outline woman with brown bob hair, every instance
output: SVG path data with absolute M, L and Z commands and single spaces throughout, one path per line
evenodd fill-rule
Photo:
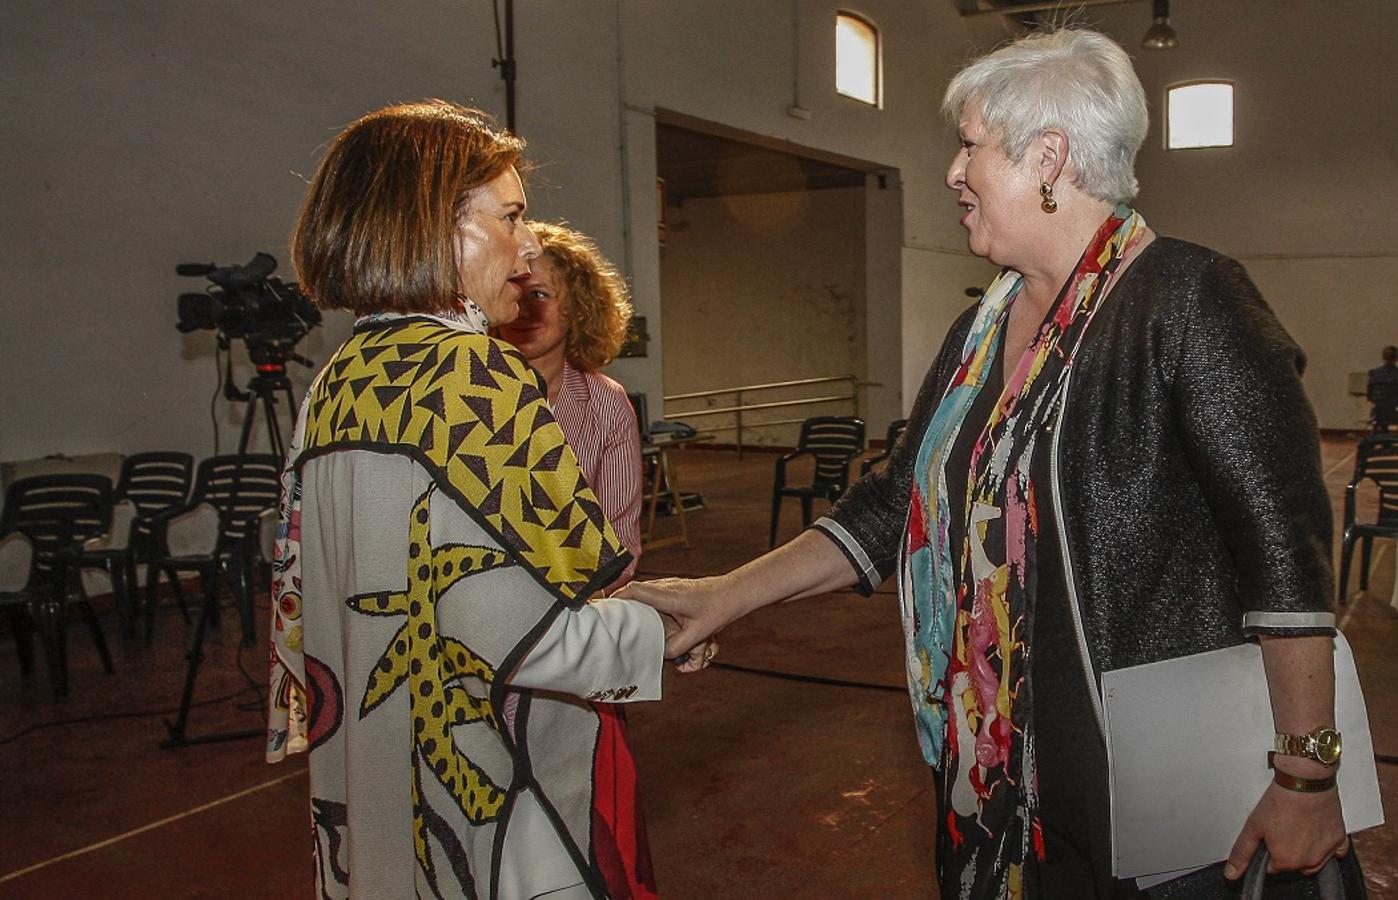
M 659 698 L 664 624 L 652 609 L 627 600 L 589 600 L 623 571 L 632 557 L 601 509 L 547 404 L 543 383 L 516 349 L 487 336 L 487 328 L 513 320 L 540 245 L 523 221 L 522 143 L 478 111 L 436 100 L 381 109 L 351 124 L 333 143 L 311 181 L 292 250 L 302 283 L 319 305 L 356 312 L 355 332 L 319 373 L 301 409 L 287 460 L 275 564 L 268 759 L 308 750 L 318 889 L 326 897 L 653 897 L 650 867 L 627 866 L 645 836 L 616 829 L 617 783 L 635 783 L 628 753 L 620 753 L 595 704 Z
M 625 282 L 588 237 L 561 224 L 530 222 L 529 226 L 540 242 L 543 251 L 526 286 L 518 318 L 499 329 L 499 336 L 517 347 L 545 380 L 550 406 L 620 539 L 633 554 L 633 561 L 612 588 L 630 580 L 640 555 L 641 463 L 639 432 L 633 408 L 622 385 L 597 370 L 613 361 L 623 344 L 632 311 Z

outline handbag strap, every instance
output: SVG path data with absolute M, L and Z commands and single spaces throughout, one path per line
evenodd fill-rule
M 1263 900 L 1269 852 L 1264 844 L 1260 844 L 1253 857 L 1245 876 L 1241 893 L 1242 900 Z M 1345 890 L 1337 860 L 1332 856 L 1315 877 L 1321 900 L 1345 900 Z

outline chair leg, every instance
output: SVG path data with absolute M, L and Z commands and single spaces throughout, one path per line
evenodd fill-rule
M 782 501 L 783 498 L 780 492 L 774 492 L 773 496 L 769 540 L 769 549 L 774 548 L 777 534 Z
M 43 620 L 40 627 L 45 641 L 52 691 L 56 698 L 66 697 L 68 693 L 68 669 L 66 651 L 66 609 L 61 601 L 51 598 L 43 603 Z
M 256 642 L 256 630 L 254 608 L 255 572 L 253 559 L 234 559 L 238 577 L 234 579 L 233 584 L 240 620 L 242 644 L 246 646 L 254 646 Z
M 7 612 L 11 634 L 13 634 L 19 659 L 21 675 L 30 675 L 34 670 L 34 650 L 33 635 L 36 628 L 35 616 L 33 611 L 34 603 L 30 603 L 23 606 L 13 606 Z
M 219 625 L 219 563 L 216 561 L 200 569 L 200 575 L 205 601 L 208 605 L 210 624 L 216 627 Z
M 160 580 L 160 568 L 152 563 L 147 565 L 144 605 L 144 617 L 145 639 L 147 643 L 151 643 L 153 636 L 153 628 L 156 599 L 156 593 Z
M 812 510 L 813 498 L 803 495 L 800 499 L 801 504 L 802 520 L 803 528 L 809 527 L 812 519 Z
M 1353 550 L 1354 536 L 1350 533 L 1346 533 L 1343 537 L 1339 580 L 1338 597 L 1338 604 L 1342 605 L 1347 601 L 1348 582 Z
M 1361 539 L 1361 569 L 1359 574 L 1361 591 L 1368 590 L 1369 573 L 1371 564 L 1372 546 L 1373 539 L 1371 535 L 1366 534 Z
M 108 573 L 113 585 L 113 591 L 116 604 L 121 635 L 125 640 L 134 637 L 133 603 L 127 575 L 127 567 L 124 560 L 112 559 L 107 562 Z
M 187 605 L 178 571 L 174 569 L 167 569 L 165 573 L 170 582 L 176 598 L 182 617 L 187 625 L 190 621 L 189 613 Z
M 114 668 L 108 645 L 95 611 L 87 600 L 83 599 L 78 602 L 82 615 L 91 634 L 106 673 L 113 674 Z

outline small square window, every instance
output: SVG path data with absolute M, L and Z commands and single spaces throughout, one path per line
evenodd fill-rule
M 1228 147 L 1233 145 L 1233 84 L 1224 82 L 1201 82 L 1172 87 L 1168 91 L 1166 132 L 1168 149 L 1185 149 L 1211 147 Z
M 880 54 L 878 30 L 872 23 L 852 13 L 841 12 L 836 15 L 836 87 L 839 94 L 878 107 L 880 103 Z

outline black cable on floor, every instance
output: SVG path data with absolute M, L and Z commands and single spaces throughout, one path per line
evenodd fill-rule
M 0 740 L 0 746 L 13 742 L 33 732 L 51 727 L 79 724 L 116 719 L 161 716 L 176 714 L 180 711 L 178 706 L 164 709 L 102 713 L 38 723 L 22 729 Z M 254 688 L 245 686 L 236 691 L 217 697 L 193 703 L 190 708 L 202 707 L 222 703 L 243 695 Z
M 711 662 L 710 667 L 777 679 L 839 687 L 846 687 L 893 692 L 905 694 L 907 690 L 905 686 L 895 686 L 793 673 L 744 666 L 720 662 Z
M 0 739 L 0 746 L 14 742 L 31 733 L 45 728 L 127 718 L 137 718 L 178 714 L 179 706 L 170 709 L 129 711 L 94 714 L 33 724 Z M 256 701 L 235 705 L 237 711 L 257 711 L 265 714 L 266 708 L 265 686 L 259 682 L 247 671 L 242 658 L 244 647 L 240 641 L 235 656 L 237 667 L 246 682 L 245 686 L 233 692 L 190 704 L 191 709 L 223 703 L 253 691 L 256 696 Z M 220 614 L 227 610 L 231 614 L 235 611 L 232 602 L 219 603 Z M 269 605 L 254 603 L 254 613 L 263 613 L 270 609 Z M 174 613 L 175 607 L 166 606 L 156 611 L 161 616 Z M 113 611 L 98 617 L 103 620 L 111 620 L 117 614 Z
M 830 686 L 855 688 L 906 693 L 907 687 L 878 684 L 771 670 L 720 662 L 712 662 L 709 667 L 765 677 Z M 1378 764 L 1391 765 L 1398 765 L 1398 756 L 1383 754 L 1375 754 L 1375 759 Z

